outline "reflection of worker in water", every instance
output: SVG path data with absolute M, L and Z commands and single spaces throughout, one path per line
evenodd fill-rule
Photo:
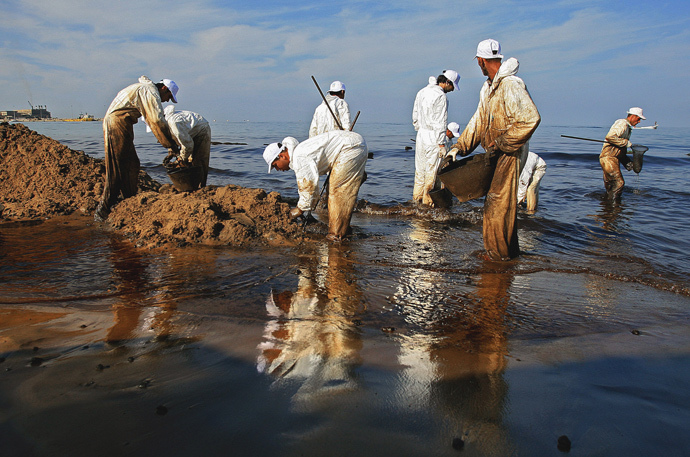
M 192 166 L 200 166 L 203 170 L 203 176 L 200 186 L 205 187 L 209 169 L 211 138 L 211 129 L 207 120 L 199 114 L 189 111 L 175 111 L 175 106 L 169 105 L 164 110 L 166 120 L 172 134 L 180 148 L 179 153 L 179 163 L 191 163 Z
M 513 271 L 491 271 L 491 261 L 482 267 L 476 282 L 476 291 L 461 301 L 463 312 L 454 316 L 443 313 L 445 317 L 434 323 L 438 342 L 429 348 L 429 358 L 434 361 L 435 380 L 430 385 L 430 404 L 439 405 L 450 422 L 445 428 L 455 429 L 455 435 L 478 447 L 480 455 L 509 455 L 510 432 L 503 424 L 509 385 L 503 375 L 507 362 L 507 310 L 510 299 L 509 291 L 514 277 Z
M 616 120 L 605 137 L 606 142 L 602 147 L 599 159 L 603 172 L 603 178 L 608 198 L 615 199 L 619 199 L 625 183 L 619 166 L 622 165 L 628 170 L 632 170 L 632 161 L 626 156 L 627 148 L 633 146 L 629 139 L 631 135 L 633 127 L 637 125 L 640 121 L 645 119 L 642 108 L 634 107 L 628 110 L 626 118 Z
M 329 244 L 316 247 L 319 251 L 305 259 L 300 269 L 297 291 L 271 292 L 265 306 L 270 319 L 265 328 L 264 340 L 259 346 L 261 351 L 257 363 L 258 370 L 281 379 L 299 380 L 301 385 L 294 399 L 307 403 L 317 395 L 323 393 L 329 394 L 351 388 L 354 382 L 353 368 L 360 363 L 361 337 L 351 319 L 360 311 L 362 293 L 354 279 L 351 259 L 343 257 L 340 245 Z M 313 262 L 315 256 L 319 261 Z
M 167 79 L 155 84 L 147 76 L 141 76 L 138 83 L 132 84 L 119 92 L 108 109 L 103 120 L 106 174 L 104 190 L 94 217 L 97 222 L 106 219 L 121 193 L 125 199 L 137 193 L 140 162 L 135 149 L 133 126 L 142 115 L 161 145 L 177 153 L 178 147 L 171 135 L 163 113 L 162 102 L 172 101 L 176 103 L 176 95 L 178 88 L 174 81 Z
M 360 187 L 365 178 L 365 166 L 368 154 L 368 148 L 362 136 L 355 132 L 336 130 L 317 135 L 301 143 L 292 137 L 285 138 L 282 143 L 273 143 L 266 146 L 263 156 L 269 167 L 268 172 L 273 168 L 283 171 L 294 169 L 300 198 L 296 208 L 292 209 L 290 215 L 295 219 L 315 209 L 319 199 L 319 176 L 328 174 L 329 189 L 328 202 L 329 224 L 328 239 L 339 241 L 351 231 L 350 222 Z
M 517 196 L 518 204 L 525 205 L 527 211 L 532 212 L 536 210 L 538 203 L 540 183 L 546 171 L 546 162 L 536 154 L 530 151 L 519 178 L 518 192 Z
M 494 260 L 505 260 L 519 255 L 519 247 L 517 231 L 517 199 L 518 177 L 521 165 L 525 163 L 529 149 L 528 142 L 540 122 L 541 118 L 522 79 L 516 76 L 519 66 L 518 62 L 514 57 L 502 62 L 501 47 L 497 41 L 490 39 L 479 42 L 476 55 L 477 62 L 484 75 L 488 77 L 481 90 L 479 105 L 454 147 L 447 155 L 455 159 L 456 154 L 466 155 L 473 151 L 480 145 L 489 153 L 498 155 L 497 164 L 484 205 L 483 234 L 484 246 L 488 256 Z

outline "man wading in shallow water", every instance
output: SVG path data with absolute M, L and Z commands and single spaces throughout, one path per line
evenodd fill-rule
M 291 210 L 290 215 L 295 219 L 315 209 L 319 199 L 319 176 L 329 174 L 328 204 L 329 224 L 328 240 L 339 241 L 351 231 L 350 222 L 360 186 L 365 179 L 365 166 L 368 155 L 368 149 L 366 143 L 361 135 L 350 131 L 336 130 L 317 135 L 300 143 L 294 137 L 287 137 L 280 143 L 271 143 L 265 149 L 263 156 L 268 166 L 268 173 L 274 168 L 281 171 L 295 170 L 299 195 L 297 206 Z
M 484 75 L 488 77 L 481 90 L 478 108 L 451 151 L 446 154 L 455 160 L 457 154 L 466 155 L 473 151 L 480 144 L 488 154 L 498 154 L 498 161 L 484 205 L 483 230 L 484 246 L 488 257 L 493 260 L 506 260 L 519 256 L 519 248 L 517 230 L 517 200 L 518 176 L 526 160 L 529 149 L 528 141 L 540 123 L 540 116 L 522 80 L 516 76 L 520 63 L 513 57 L 502 63 L 501 46 L 496 40 L 488 39 L 479 43 L 476 55 L 477 62 Z
M 138 118 L 143 116 L 146 123 L 160 143 L 169 150 L 170 154 L 178 155 L 179 149 L 171 134 L 163 113 L 162 102 L 172 101 L 177 104 L 176 95 L 178 88 L 174 81 L 167 79 L 155 84 L 147 76 L 141 76 L 138 83 L 133 84 L 120 91 L 110 105 L 103 120 L 106 172 L 105 185 L 101 200 L 93 218 L 98 222 L 105 221 L 120 194 L 125 198 L 131 197 L 137 193 L 140 163 L 134 145 L 134 132 L 133 125 L 138 122 Z
M 606 142 L 603 146 L 599 158 L 603 173 L 603 177 L 608 199 L 619 200 L 625 183 L 619 165 L 623 165 L 628 171 L 632 170 L 632 161 L 626 156 L 627 148 L 633 146 L 629 139 L 632 132 L 632 127 L 636 126 L 640 121 L 645 119 L 642 108 L 634 107 L 628 110 L 626 118 L 615 121 L 606 136 Z

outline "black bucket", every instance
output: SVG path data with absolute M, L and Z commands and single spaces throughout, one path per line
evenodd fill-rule
M 453 195 L 448 189 L 444 188 L 439 188 L 429 192 L 429 195 L 433 202 L 435 208 L 442 208 L 446 209 L 451 207 L 453 202 L 452 199 Z
M 643 162 L 643 157 L 644 153 L 648 150 L 648 147 L 636 144 L 634 144 L 630 147 L 633 151 L 633 157 L 632 161 L 633 165 L 633 171 L 639 174 L 642 168 Z
M 197 190 L 200 186 L 203 176 L 203 168 L 200 166 L 192 166 L 190 167 L 168 168 L 167 173 L 175 189 L 181 192 L 187 192 Z

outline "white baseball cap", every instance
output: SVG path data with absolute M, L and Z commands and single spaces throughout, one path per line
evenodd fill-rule
M 460 125 L 454 122 L 452 122 L 447 125 L 447 129 L 450 130 L 453 135 L 453 137 L 459 137 L 460 135 Z
M 503 58 L 503 55 L 501 53 L 501 46 L 499 42 L 495 40 L 491 39 L 487 39 L 482 41 L 478 44 L 477 49 L 476 57 L 487 59 L 492 59 Z
M 340 81 L 335 80 L 331 83 L 329 91 L 332 92 L 336 92 L 345 91 L 346 89 L 344 84 Z
M 459 90 L 459 86 L 458 85 L 460 78 L 459 74 L 456 71 L 452 70 L 444 70 L 443 73 L 444 76 L 453 83 L 455 90 Z
M 642 108 L 638 107 L 633 107 L 628 110 L 627 114 L 630 115 L 630 114 L 635 115 L 639 117 L 643 120 L 647 120 L 646 119 L 643 115 L 643 111 Z
M 164 85 L 169 89 L 172 95 L 172 102 L 177 103 L 176 95 L 179 89 L 179 88 L 176 83 L 172 80 L 168 79 L 164 79 L 160 82 Z
M 268 166 L 268 173 L 270 173 L 272 168 L 272 164 L 285 147 L 280 143 L 270 143 L 265 149 L 263 153 L 263 159 L 267 162 Z

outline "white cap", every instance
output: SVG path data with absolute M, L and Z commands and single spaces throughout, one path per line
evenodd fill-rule
M 283 147 L 287 148 L 288 152 L 292 155 L 299 142 L 296 138 L 292 137 L 285 137 L 282 141 Z
M 443 74 L 446 78 L 452 82 L 455 89 L 455 90 L 459 90 L 459 86 L 458 85 L 460 78 L 459 74 L 456 71 L 452 70 L 444 70 Z
M 329 91 L 332 92 L 336 92 L 345 91 L 346 89 L 344 84 L 340 81 L 335 80 L 331 83 Z
M 629 109 L 627 113 L 629 115 L 635 115 L 639 117 L 643 120 L 647 120 L 646 119 L 643 115 L 643 111 L 642 108 L 638 107 L 633 107 Z
M 453 137 L 459 137 L 460 135 L 460 128 L 459 124 L 455 123 L 456 122 L 452 122 L 448 124 L 447 129 L 450 130 L 453 135 Z
M 263 159 L 267 162 L 268 166 L 268 173 L 271 173 L 272 165 L 274 161 L 282 151 L 285 148 L 279 143 L 270 143 L 265 149 L 263 153 Z
M 176 83 L 173 81 L 169 79 L 164 79 L 160 82 L 163 84 L 169 89 L 172 95 L 172 102 L 177 103 L 176 95 L 179 89 Z
M 499 42 L 495 40 L 491 39 L 487 39 L 482 41 L 478 44 L 477 49 L 476 57 L 487 59 L 495 59 L 499 58 L 501 59 L 504 57 L 501 53 L 501 46 Z

